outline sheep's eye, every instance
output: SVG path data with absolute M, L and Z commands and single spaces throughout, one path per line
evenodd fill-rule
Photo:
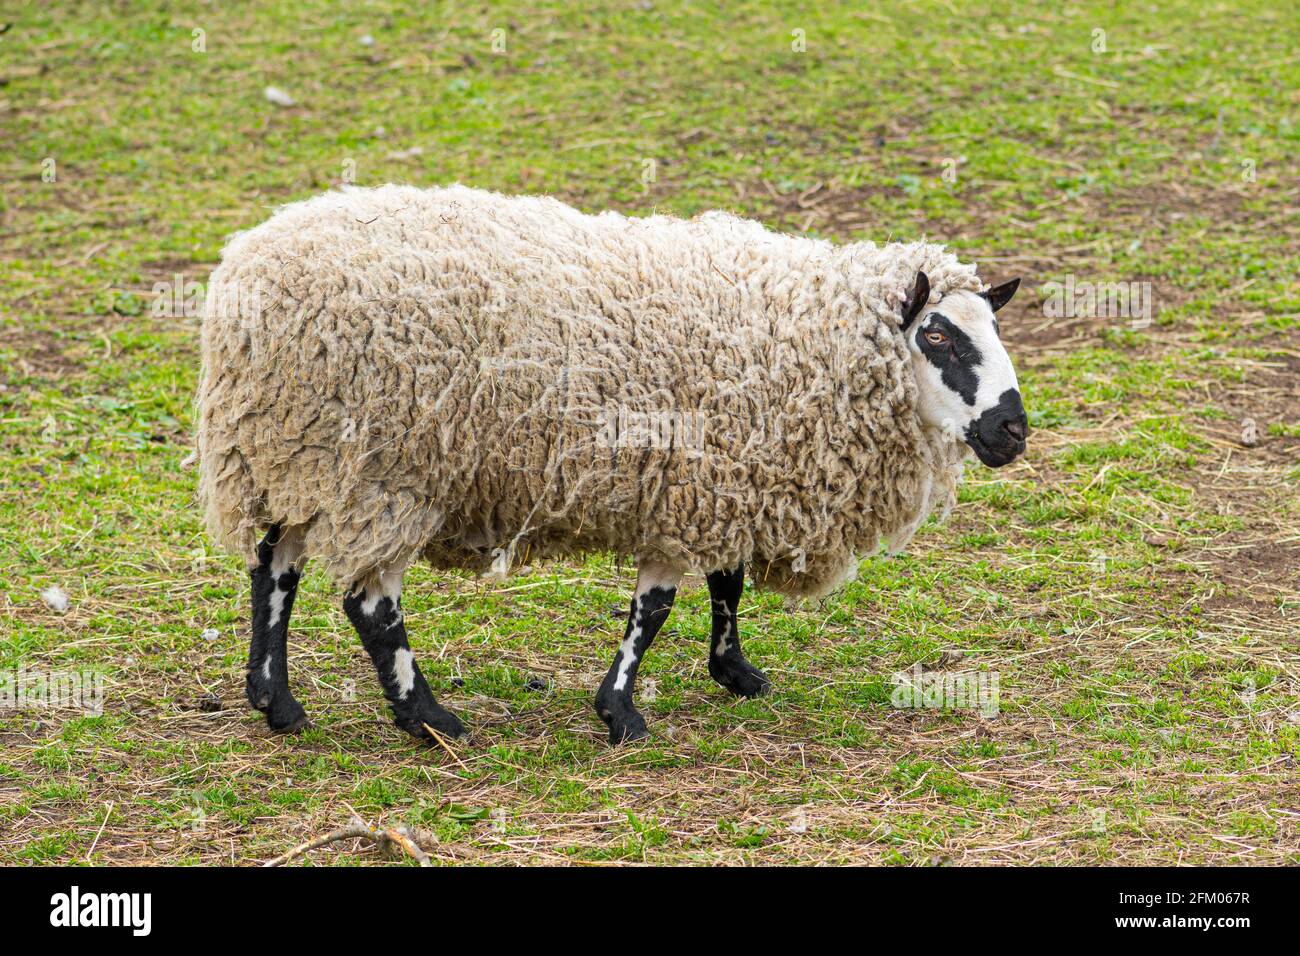
M 948 337 L 942 332 L 933 330 L 925 332 L 925 338 L 928 343 L 934 346 L 940 346 L 947 343 Z

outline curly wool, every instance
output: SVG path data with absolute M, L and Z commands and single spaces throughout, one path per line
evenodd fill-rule
M 861 554 L 903 546 L 932 509 L 952 503 L 965 447 L 921 426 L 910 354 L 897 328 L 900 302 L 919 270 L 928 273 L 933 296 L 981 288 L 974 269 L 933 243 L 843 245 L 773 233 L 754 222 L 715 212 L 688 221 L 665 216 L 585 215 L 551 198 L 513 198 L 457 186 L 438 188 L 348 188 L 283 208 L 265 224 L 231 239 L 209 285 L 201 342 L 203 370 L 198 397 L 199 493 L 210 533 L 255 564 L 258 535 L 270 524 L 305 527 L 305 551 L 345 585 L 423 556 L 440 567 L 503 571 L 522 561 L 603 551 L 705 573 L 750 561 L 756 584 L 794 595 L 822 596 L 852 576 Z

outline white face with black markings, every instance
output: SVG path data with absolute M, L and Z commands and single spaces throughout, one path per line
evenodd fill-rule
M 1028 426 L 1014 368 L 1001 342 L 995 313 L 1010 300 L 1019 284 L 1018 279 L 978 294 L 971 292 L 950 293 L 937 302 L 930 302 L 928 278 L 921 272 L 904 302 L 901 328 L 911 351 L 918 390 L 918 412 L 924 424 L 966 442 L 986 466 L 1003 467 L 1025 451 Z

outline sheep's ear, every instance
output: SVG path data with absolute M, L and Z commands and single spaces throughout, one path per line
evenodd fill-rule
M 918 272 L 912 289 L 908 292 L 903 304 L 900 325 L 900 330 L 906 331 L 910 324 L 917 318 L 928 302 L 930 294 L 930 286 L 928 278 L 924 272 Z
M 979 294 L 988 301 L 992 311 L 996 313 L 1010 301 L 1016 292 L 1020 284 L 1020 278 L 1015 278 L 1001 285 L 992 288 Z

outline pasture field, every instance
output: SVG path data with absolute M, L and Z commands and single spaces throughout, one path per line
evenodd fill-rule
M 1300 23 L 1290 5 L 1269 2 L 792 4 L 788 3 L 236 3 L 6 2 L 0 19 L 0 674 L 98 674 L 103 712 L 18 701 L 0 707 L 0 864 L 258 864 L 359 817 L 421 828 L 436 863 L 708 864 L 1300 864 Z M 374 673 L 330 586 L 309 566 L 291 627 L 291 682 L 315 725 L 297 738 L 272 737 L 242 698 L 249 590 L 245 568 L 204 539 L 188 456 L 197 368 L 195 296 L 230 233 L 340 182 L 437 184 L 455 180 L 508 192 L 547 192 L 586 209 L 688 214 L 722 207 L 788 230 L 840 240 L 932 237 L 978 261 L 987 280 L 1024 276 L 1025 287 L 1001 317 L 1033 426 L 1027 458 L 996 473 L 971 462 L 959 505 L 945 525 L 927 524 L 904 557 L 867 559 L 856 583 L 822 603 L 799 606 L 749 592 L 740 605 L 746 651 L 776 682 L 771 697 L 734 702 L 707 676 L 708 592 L 689 582 L 641 672 L 651 741 L 611 750 L 590 699 L 617 646 L 634 572 L 607 560 L 530 567 L 504 583 L 415 569 L 403 597 L 412 643 L 436 693 L 475 733 L 451 752 L 424 748 L 391 725 Z M 893 675 L 919 664 L 928 671 L 997 678 L 998 710 L 895 708 Z M 393 860 L 355 839 L 299 856 L 296 865 L 388 864 Z M 1097 315 L 1063 307 L 1061 289 L 1085 290 L 1102 286 Z M 69 597 L 62 613 L 40 596 L 56 585 Z

